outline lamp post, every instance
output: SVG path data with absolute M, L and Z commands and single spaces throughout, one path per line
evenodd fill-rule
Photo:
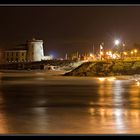
M 120 43 L 120 40 L 119 39 L 115 39 L 114 42 L 114 44 L 116 52 L 118 51 L 118 47 Z M 114 55 L 113 53 L 112 56 Z
M 100 46 L 100 60 L 102 60 L 103 50 L 103 43 L 101 43 Z
M 124 48 L 125 47 L 125 44 L 123 42 L 122 45 L 120 46 L 121 42 L 120 39 L 116 39 L 116 40 L 114 40 L 114 44 L 116 46 L 116 48 L 118 51 L 119 52 L 120 56 L 122 59 Z M 122 47 L 120 48 L 120 47 Z M 120 46 L 120 47 L 119 46 Z

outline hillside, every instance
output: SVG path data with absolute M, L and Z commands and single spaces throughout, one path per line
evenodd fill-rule
M 119 60 L 116 60 L 112 61 L 104 61 L 88 62 L 84 63 L 70 72 L 69 72 L 63 75 L 68 76 L 110 76 L 121 75 L 125 75 L 140 74 L 140 60 L 130 61 Z

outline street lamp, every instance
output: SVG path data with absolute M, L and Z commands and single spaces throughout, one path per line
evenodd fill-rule
M 114 42 L 114 43 L 117 47 L 120 43 L 120 40 L 118 39 L 117 38 Z
M 121 58 L 122 56 L 122 51 L 121 53 L 120 50 L 120 48 L 119 47 L 121 42 L 120 39 L 116 39 L 115 41 L 114 39 L 114 44 L 116 48 L 115 49 L 117 53 L 118 51 L 118 54 L 120 51 L 120 54 Z

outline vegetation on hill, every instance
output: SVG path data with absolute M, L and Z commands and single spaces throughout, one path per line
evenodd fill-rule
M 110 61 L 104 61 L 88 62 L 84 63 L 78 67 L 71 71 L 63 75 L 68 76 L 110 76 L 121 75 L 125 75 L 140 74 L 140 60 L 135 61 L 129 60 L 130 61 L 120 60 L 114 60 Z

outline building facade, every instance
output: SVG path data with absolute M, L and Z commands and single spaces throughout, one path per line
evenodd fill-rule
M 3 60 L 5 61 L 3 62 L 26 62 L 27 58 L 27 51 L 25 50 L 11 50 L 7 51 L 4 51 L 4 55 L 3 53 L 4 56 Z
M 8 50 L 2 51 L 0 54 L 1 63 L 6 63 L 21 62 L 32 62 L 44 60 L 50 60 L 52 59 L 51 56 L 44 56 L 43 45 L 43 40 L 39 40 L 34 39 L 27 41 L 27 42 L 25 46 L 26 46 L 25 48 L 20 50 L 18 47 L 18 49 Z
M 44 56 L 43 45 L 43 41 L 42 40 L 38 40 L 32 39 L 31 41 L 27 41 L 27 61 L 39 61 L 43 60 Z

